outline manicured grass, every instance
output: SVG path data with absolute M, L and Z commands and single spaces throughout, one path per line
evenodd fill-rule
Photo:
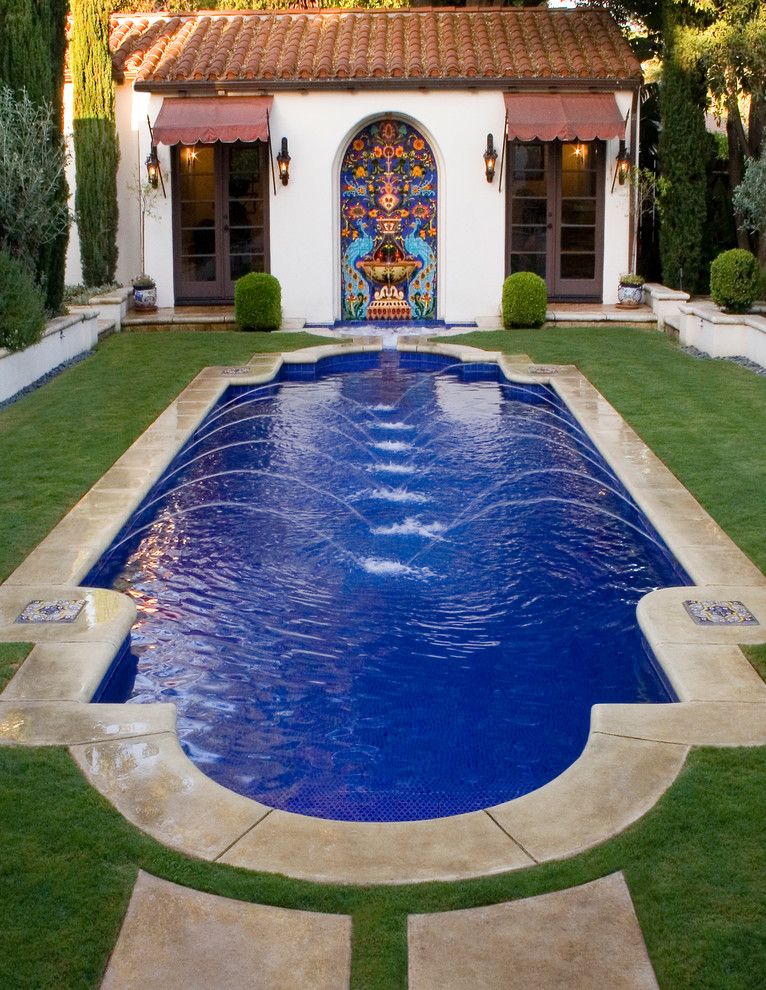
M 98 986 L 139 868 L 182 884 L 236 898 L 296 908 L 354 915 L 353 990 L 403 990 L 406 985 L 406 914 L 477 906 L 567 887 L 619 870 L 624 870 L 662 988 L 756 989 L 766 969 L 763 824 L 766 800 L 766 749 L 697 750 L 661 803 L 631 830 L 600 848 L 565 862 L 470 882 L 362 889 L 308 884 L 195 861 L 173 853 L 132 828 L 82 777 L 63 749 L 1 749 L 0 754 L 0 902 L 3 906 L 0 986 L 76 988 Z M 7 574 L 194 375 L 205 364 L 243 362 L 254 349 L 274 350 L 320 342 L 315 338 L 260 335 L 171 333 L 122 335 L 104 343 L 96 355 L 0 414 L 0 574 Z M 766 381 L 729 363 L 694 361 L 657 333 L 611 328 L 472 334 L 465 343 L 527 354 L 537 361 L 577 363 L 755 561 L 766 567 L 766 534 L 762 522 L 766 470 L 762 439 L 766 432 Z M 0 662 L 15 662 L 19 655 L 2 649 Z M 766 647 L 748 653 L 766 664 Z
M 755 646 L 747 646 L 743 647 L 743 651 L 755 669 L 764 681 L 766 681 L 766 644 Z
M 2 691 L 18 669 L 32 648 L 32 644 L 20 643 L 0 643 L 0 691 Z
M 160 334 L 125 333 L 111 337 L 99 345 L 95 353 L 31 394 L 0 411 L 0 578 L 2 581 L 204 366 L 246 362 L 254 352 L 290 350 L 328 341 L 310 335 L 226 332 L 214 333 L 176 331 Z
M 704 361 L 684 354 L 675 343 L 656 331 L 605 326 L 594 328 L 546 328 L 541 330 L 477 333 L 446 339 L 487 349 L 529 354 L 533 361 L 576 364 L 757 565 L 766 571 L 766 526 L 763 521 L 766 498 L 766 459 L 763 442 L 766 435 L 766 379 L 728 361 Z
M 406 914 L 473 907 L 570 887 L 622 869 L 625 874 L 661 987 L 701 990 L 756 990 L 766 969 L 766 900 L 763 896 L 766 855 L 763 842 L 763 822 L 766 817 L 766 750 L 697 750 L 676 782 L 652 812 L 626 833 L 598 849 L 567 861 L 476 881 L 394 887 L 356 888 L 309 884 L 188 859 L 166 849 L 130 826 L 82 777 L 63 749 L 0 749 L 0 828 L 4 837 L 0 857 L 0 902 L 4 905 L 0 986 L 14 987 L 92 988 L 98 985 L 120 925 L 139 868 L 181 884 L 246 901 L 353 915 L 353 990 L 403 990 L 406 986 Z

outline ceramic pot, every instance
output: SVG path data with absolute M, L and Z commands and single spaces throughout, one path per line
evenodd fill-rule
M 620 304 L 637 306 L 642 303 L 643 295 L 643 287 L 641 286 L 619 284 L 618 289 L 618 300 Z
M 134 287 L 133 291 L 134 295 L 134 308 L 138 310 L 152 310 L 156 309 L 157 297 L 156 285 L 149 287 Z

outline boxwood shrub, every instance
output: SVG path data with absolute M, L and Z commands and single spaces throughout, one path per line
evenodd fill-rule
M 503 283 L 502 302 L 503 323 L 506 328 L 519 327 L 540 327 L 545 321 L 547 305 L 547 291 L 545 281 L 538 275 L 528 272 L 518 272 L 507 277 Z
M 751 252 L 743 249 L 733 249 L 722 253 L 712 262 L 710 272 L 710 291 L 714 302 L 719 306 L 733 312 L 745 312 L 750 308 L 755 298 L 759 285 L 760 274 L 756 258 Z
M 267 273 L 253 272 L 238 279 L 235 284 L 235 317 L 240 329 L 269 331 L 278 329 L 281 323 L 281 287 L 277 278 Z
M 32 274 L 23 263 L 3 250 L 0 250 L 0 347 L 13 351 L 21 350 L 39 341 L 42 335 L 46 320 L 44 297 Z

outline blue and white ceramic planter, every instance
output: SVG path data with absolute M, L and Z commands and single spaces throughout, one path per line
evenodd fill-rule
M 134 287 L 133 291 L 134 295 L 134 307 L 139 310 L 156 310 L 157 296 L 156 286 L 152 285 L 151 287 Z
M 641 286 L 620 284 L 618 287 L 618 302 L 624 305 L 641 305 L 643 297 L 643 287 Z

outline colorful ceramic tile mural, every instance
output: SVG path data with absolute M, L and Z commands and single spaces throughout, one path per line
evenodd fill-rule
M 437 234 L 437 172 L 435 158 L 426 140 L 410 125 L 400 120 L 387 119 L 367 125 L 349 144 L 341 166 L 341 224 L 342 320 L 428 320 L 436 318 Z

